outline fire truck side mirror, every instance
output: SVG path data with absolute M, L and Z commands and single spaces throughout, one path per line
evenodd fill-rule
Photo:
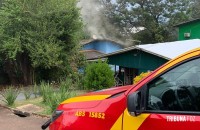
M 139 91 L 137 91 L 133 93 L 128 95 L 127 102 L 127 108 L 129 113 L 133 116 L 137 116 L 141 114 L 141 92 Z

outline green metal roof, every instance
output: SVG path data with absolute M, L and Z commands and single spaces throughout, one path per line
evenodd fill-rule
M 184 53 L 193 49 L 198 48 L 200 47 L 200 39 L 194 39 L 190 40 L 185 40 L 181 41 L 167 42 L 163 43 L 149 44 L 134 46 L 119 50 L 112 53 L 106 54 L 101 55 L 96 58 L 102 58 L 109 57 L 113 55 L 116 55 L 124 53 L 130 51 L 135 50 L 139 50 L 156 56 L 164 59 L 169 60 L 174 58 Z

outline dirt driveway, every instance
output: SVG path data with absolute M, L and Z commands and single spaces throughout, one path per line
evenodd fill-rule
M 0 129 L 3 130 L 41 130 L 41 125 L 47 121 L 48 120 L 47 118 L 43 118 L 34 116 L 24 117 L 20 117 L 14 114 L 9 110 L 0 106 Z

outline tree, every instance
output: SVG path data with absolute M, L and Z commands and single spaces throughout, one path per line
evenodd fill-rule
M 86 66 L 85 75 L 85 83 L 84 85 L 86 89 L 99 89 L 108 88 L 114 85 L 114 73 L 111 69 L 109 65 L 104 61 L 99 60 L 97 63 L 93 62 L 95 63 L 88 64 L 87 68 Z
M 168 41 L 175 40 L 174 35 L 174 28 L 172 28 L 173 24 L 178 24 L 176 23 L 182 22 L 189 19 L 187 15 L 188 5 L 192 3 L 188 0 L 114 0 L 116 1 L 110 0 L 100 0 L 103 6 L 104 6 L 105 14 L 110 20 L 111 22 L 112 23 L 121 28 L 120 30 L 122 34 L 127 35 L 131 35 L 134 39 L 139 40 L 143 43 L 152 43 Z M 145 30 L 135 34 L 132 33 L 134 27 L 138 28 L 139 27 L 143 27 L 146 29 Z
M 189 7 L 188 13 L 190 17 L 190 19 L 195 19 L 200 18 L 200 1 L 198 0 L 191 0 L 191 3 Z
M 80 37 L 80 33 L 82 29 L 82 22 L 80 17 L 79 10 L 76 6 L 76 0 L 12 0 L 5 0 L 1 9 L 0 10 L 0 50 L 1 54 L 0 55 L 4 62 L 3 64 L 5 70 L 9 76 L 12 84 L 22 83 L 26 85 L 33 83 L 35 70 L 47 69 L 49 73 L 50 71 L 55 70 L 54 72 L 66 73 L 70 67 L 70 65 L 74 60 L 73 56 L 78 52 L 78 45 Z

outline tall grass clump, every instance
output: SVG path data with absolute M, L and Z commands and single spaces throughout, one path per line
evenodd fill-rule
M 65 92 L 65 95 L 63 96 L 64 93 L 59 93 L 58 91 L 56 92 L 55 92 L 50 95 L 49 96 L 46 101 L 47 106 L 48 105 L 50 113 L 52 113 L 57 107 L 60 103 L 67 99 L 76 95 L 77 94 L 73 91 L 74 92 L 68 92 L 70 91 Z
M 61 96 L 63 99 L 63 100 L 67 98 L 69 96 L 66 96 L 70 93 L 70 89 L 72 89 L 73 84 L 71 79 L 67 78 L 65 80 L 61 80 L 60 83 L 59 87 L 58 92 Z
M 39 95 L 39 86 L 35 83 L 32 88 L 34 97 L 37 98 Z
M 22 85 L 21 87 L 22 91 L 26 100 L 30 99 L 30 98 L 32 94 L 32 88 L 28 89 L 30 88 L 26 88 L 26 90 Z
M 72 80 L 68 78 L 69 79 L 61 80 L 58 87 L 55 87 L 49 83 L 41 82 L 40 87 L 40 91 L 41 95 L 43 98 L 43 103 L 49 107 L 48 113 L 49 111 L 50 113 L 54 111 L 60 103 L 67 99 L 76 95 L 76 94 L 73 89 L 73 84 Z
M 49 107 L 50 112 L 53 112 L 57 107 L 60 103 L 67 99 L 76 95 L 76 94 L 72 88 L 73 84 L 71 79 L 68 79 L 60 81 L 60 84 L 58 89 L 52 93 L 48 95 L 48 98 L 46 99 L 46 103 Z
M 43 98 L 43 102 L 46 103 L 48 98 L 50 97 L 48 96 L 51 96 L 53 92 L 54 92 L 53 87 L 51 84 L 43 82 L 41 82 L 40 87 L 40 93 Z
M 16 99 L 19 94 L 19 90 L 18 89 L 13 87 L 14 86 L 10 86 L 7 88 L 3 89 L 2 93 L 0 94 L 2 95 L 4 99 L 2 101 L 6 103 L 8 106 L 12 106 L 14 103 Z
M 24 95 L 26 100 L 30 99 L 32 92 L 30 90 L 26 90 L 25 92 L 24 90 Z

